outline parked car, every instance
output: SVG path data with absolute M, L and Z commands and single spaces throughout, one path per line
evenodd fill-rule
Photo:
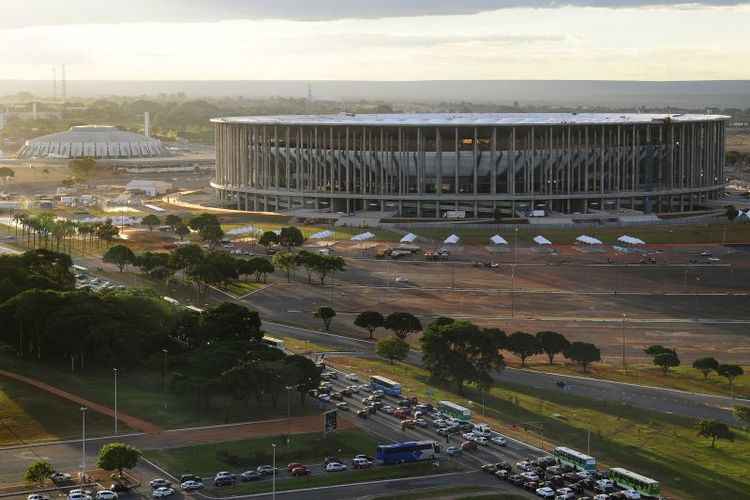
M 542 487 L 535 490 L 536 495 L 542 498 L 555 498 L 555 492 L 552 488 L 548 487 Z
M 467 432 L 462 434 L 462 438 L 465 440 L 469 441 L 473 441 L 476 439 L 476 435 L 470 432 Z
M 188 473 L 180 475 L 180 483 L 182 483 L 188 481 L 192 481 L 201 482 L 202 484 L 203 480 L 200 476 L 194 474 Z
M 185 491 L 194 491 L 202 489 L 204 486 L 202 482 L 200 482 L 192 480 L 189 480 L 182 483 L 181 484 L 181 489 Z
M 574 491 L 570 488 L 564 487 L 556 490 L 556 494 L 555 499 L 558 500 L 575 500 L 576 496 Z
M 227 486 L 231 486 L 235 484 L 235 480 L 233 476 L 225 476 L 223 477 L 218 477 L 214 479 L 214 486 L 219 487 Z
M 39 494 L 31 494 L 26 497 L 27 499 L 28 500 L 49 500 L 49 497 L 45 495 Z
M 507 442 L 506 439 L 501 436 L 494 436 L 491 438 L 491 442 L 499 446 L 507 446 Z
M 71 475 L 67 473 L 57 472 L 50 476 L 50 479 L 56 484 L 64 484 L 68 483 L 72 481 L 72 479 Z
M 165 487 L 170 487 L 171 483 L 165 479 L 161 478 L 155 478 L 149 482 L 150 487 L 154 489 L 156 488 Z
M 154 489 L 151 495 L 155 498 L 165 498 L 171 496 L 175 494 L 175 490 L 170 487 L 159 487 L 155 489 Z
M 466 441 L 462 443 L 461 444 L 461 449 L 465 451 L 474 451 L 478 449 L 478 446 L 476 442 L 472 441 Z
M 269 475 L 273 474 L 274 470 L 273 466 L 269 465 L 261 465 L 256 468 L 257 472 L 262 475 Z
M 367 459 L 368 458 L 360 457 L 355 457 L 352 461 L 352 465 L 354 469 L 363 469 L 372 467 L 373 463 L 372 461 Z
M 461 449 L 463 448 L 452 446 L 450 446 L 446 449 L 446 453 L 450 456 L 455 456 L 460 455 L 463 450 Z
M 117 493 L 126 493 L 130 491 L 130 487 L 128 485 L 120 483 L 112 483 L 109 488 L 110 491 L 113 491 Z
M 474 442 L 478 443 L 477 444 L 485 446 L 489 444 L 489 440 L 486 438 L 482 436 L 478 436 L 474 438 Z
M 298 465 L 298 466 L 294 468 L 290 471 L 290 475 L 298 477 L 301 476 L 305 476 L 311 474 L 311 470 L 307 467 L 303 465 Z
M 325 468 L 326 472 L 338 472 L 347 470 L 347 466 L 345 464 L 337 462 L 331 462 L 327 464 L 326 464 Z
M 240 474 L 240 479 L 242 482 L 246 482 L 258 480 L 262 479 L 262 474 L 261 474 L 256 470 L 249 470 Z
M 101 490 L 97 492 L 95 496 L 96 500 L 117 500 L 118 496 L 116 493 L 110 490 Z

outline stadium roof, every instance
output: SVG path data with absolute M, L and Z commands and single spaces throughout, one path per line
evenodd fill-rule
M 682 122 L 724 121 L 731 117 L 722 115 L 691 114 L 581 113 L 436 113 L 366 114 L 341 113 L 329 115 L 290 115 L 212 118 L 213 123 L 236 124 L 285 125 L 325 125 L 382 126 L 484 126 L 545 125 L 575 125 L 638 124 L 659 123 L 667 121 Z
M 93 125 L 73 126 L 69 130 L 38 137 L 27 141 L 18 154 L 18 158 L 27 158 L 36 157 L 56 159 L 62 159 L 88 157 L 101 158 L 127 158 L 160 157 L 169 156 L 169 152 L 162 145 L 160 141 L 143 135 L 118 129 L 112 126 Z

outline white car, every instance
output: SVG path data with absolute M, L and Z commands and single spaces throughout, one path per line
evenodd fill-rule
M 625 499 L 630 500 L 639 500 L 642 498 L 641 497 L 640 493 L 634 490 L 625 490 L 621 492 L 621 493 Z
M 318 398 L 319 400 L 325 402 L 330 402 L 331 400 L 331 398 L 329 394 L 322 394 L 318 396 Z
M 351 381 L 358 382 L 359 380 L 358 375 L 354 373 L 350 373 L 345 376 L 346 379 Z
M 606 493 L 613 490 L 615 486 L 613 481 L 608 479 L 603 479 L 596 481 L 594 487 L 594 491 L 599 492 Z
M 501 436 L 495 436 L 491 438 L 491 441 L 495 444 L 499 446 L 507 446 L 507 443 L 506 439 Z
M 344 464 L 336 462 L 330 462 L 325 466 L 325 470 L 328 472 L 336 472 L 343 471 L 347 470 L 347 466 Z
M 395 282 L 400 283 L 408 283 L 409 281 L 409 279 L 407 277 L 403 276 L 398 276 L 395 278 Z
M 193 491 L 202 489 L 204 487 L 203 483 L 197 481 L 191 480 L 190 480 L 183 482 L 181 485 L 181 489 L 185 491 Z
M 381 390 L 373 390 L 372 393 L 373 396 L 378 397 L 382 397 L 384 396 L 384 392 Z
M 524 472 L 520 474 L 519 475 L 524 478 L 528 481 L 538 482 L 539 481 L 539 477 L 536 473 L 532 472 Z
M 575 500 L 576 496 L 572 489 L 565 487 L 557 490 L 555 498 L 557 500 Z
M 359 390 L 364 391 L 362 392 L 370 393 L 372 392 L 372 388 L 368 385 L 364 384 L 358 386 Z
M 542 498 L 554 498 L 555 496 L 555 492 L 552 488 L 548 487 L 543 487 L 535 490 L 537 496 L 541 497 Z
M 475 441 L 477 437 L 473 432 L 467 432 L 462 434 L 462 438 L 467 441 Z
M 79 490 L 72 490 L 68 495 L 68 500 L 91 500 L 91 496 L 84 493 L 82 490 L 78 489 Z
M 341 403 L 337 403 L 336 406 L 339 410 L 348 411 L 349 407 L 348 403 L 346 402 L 339 402 Z
M 482 445 L 487 445 L 489 444 L 489 440 L 486 438 L 482 436 L 475 436 L 474 440 L 477 444 Z
M 163 498 L 171 496 L 175 494 L 175 490 L 169 487 L 160 487 L 153 490 L 152 495 L 155 498 Z
M 423 418 L 416 418 L 415 420 L 415 424 L 420 427 L 425 428 L 427 428 L 429 425 L 427 421 Z
M 167 487 L 171 486 L 171 483 L 165 479 L 161 478 L 155 478 L 149 482 L 150 487 L 152 488 Z
M 95 496 L 96 500 L 117 500 L 118 496 L 115 492 L 108 490 L 102 490 L 98 492 L 97 492 Z
M 70 474 L 67 473 L 57 472 L 51 475 L 50 478 L 53 482 L 58 483 L 68 482 L 72 479 Z
M 388 405 L 384 405 L 381 409 L 381 411 L 387 414 L 393 414 L 395 410 L 392 406 Z

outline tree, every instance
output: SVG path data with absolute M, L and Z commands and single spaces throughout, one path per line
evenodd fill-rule
M 532 356 L 543 353 L 542 347 L 537 337 L 527 333 L 518 331 L 510 335 L 507 340 L 507 346 L 508 350 L 520 358 L 522 367 L 526 367 L 526 359 Z
M 0 178 L 2 178 L 7 183 L 8 179 L 13 178 L 15 175 L 14 171 L 11 168 L 7 167 L 0 167 Z
M 369 339 L 373 339 L 375 330 L 383 326 L 385 319 L 382 314 L 376 311 L 363 311 L 355 318 L 354 323 L 355 326 L 366 329 L 369 333 Z
M 252 267 L 255 274 L 255 280 L 259 282 L 260 281 L 267 282 L 267 275 L 273 273 L 275 270 L 275 268 L 271 261 L 265 258 L 261 257 L 254 257 L 248 261 L 250 265 L 247 267 Z
M 55 473 L 53 466 L 47 461 L 41 460 L 30 465 L 27 469 L 24 476 L 24 480 L 29 483 L 35 483 L 41 488 L 47 480 Z
M 644 353 L 652 357 L 654 357 L 660 354 L 667 352 L 671 352 L 671 349 L 668 348 L 661 345 L 652 345 L 644 349 Z
M 158 226 L 161 222 L 159 218 L 159 217 L 154 214 L 149 214 L 142 219 L 141 223 L 149 228 L 149 231 L 152 231 L 154 226 Z
M 157 268 L 170 266 L 169 265 L 171 257 L 170 254 L 161 252 L 150 252 L 148 251 L 136 257 L 134 264 L 142 270 L 143 272 L 148 273 Z
M 129 445 L 121 443 L 109 443 L 101 448 L 98 458 L 97 467 L 109 471 L 117 471 L 121 478 L 123 474 L 123 469 L 132 469 L 136 466 L 141 454 L 139 450 Z
M 183 222 L 179 222 L 175 224 L 174 229 L 175 232 L 179 237 L 181 241 L 185 238 L 184 237 L 190 234 L 190 230 L 188 226 L 184 223 Z
M 388 359 L 392 365 L 394 361 L 403 361 L 408 355 L 410 348 L 409 344 L 397 337 L 389 337 L 379 341 L 376 346 L 376 353 L 383 358 Z
M 715 442 L 722 439 L 730 441 L 734 441 L 734 434 L 731 430 L 725 423 L 713 420 L 701 420 L 699 423 L 699 429 L 698 436 L 712 439 L 711 447 L 715 448 Z
M 323 285 L 326 277 L 330 274 L 337 272 L 343 271 L 345 267 L 345 262 L 342 257 L 331 255 L 318 255 L 316 259 L 313 262 L 313 269 L 318 276 L 320 281 L 320 284 Z
M 750 426 L 750 407 L 746 406 L 734 406 L 733 412 L 736 418 L 747 427 Z
M 279 243 L 279 236 L 275 232 L 271 231 L 264 231 L 257 242 L 262 246 L 265 247 L 266 251 L 268 251 L 268 249 L 271 245 Z
M 127 265 L 135 263 L 136 258 L 133 252 L 126 245 L 115 245 L 107 250 L 103 257 L 103 261 L 117 265 L 120 271 L 122 273 Z
M 177 215 L 173 214 L 168 214 L 165 218 L 165 224 L 171 227 L 173 231 L 177 231 L 176 230 L 177 225 L 183 223 L 181 218 Z
M 182 270 L 188 273 L 203 261 L 205 257 L 205 253 L 200 246 L 193 244 L 186 245 L 180 246 L 171 253 L 170 266 L 177 270 Z
M 388 315 L 385 320 L 383 325 L 386 329 L 390 330 L 399 338 L 403 340 L 410 334 L 413 333 L 421 332 L 423 328 L 419 319 L 411 313 L 403 312 L 395 312 Z
M 573 342 L 564 352 L 564 356 L 582 366 L 584 374 L 586 373 L 590 363 L 601 361 L 601 354 L 599 349 L 594 344 L 582 342 Z
M 697 359 L 693 362 L 692 367 L 699 371 L 703 374 L 705 380 L 707 380 L 709 373 L 718 369 L 719 363 L 715 358 L 709 357 L 705 357 Z
M 668 372 L 669 368 L 679 366 L 681 363 L 676 351 L 674 350 L 670 350 L 657 354 L 653 359 L 653 363 L 657 366 L 661 367 L 665 376 Z
M 224 236 L 224 232 L 220 226 L 221 225 L 215 224 L 217 225 L 206 225 L 200 228 L 199 233 L 201 240 L 208 243 L 211 249 L 215 248 L 221 241 Z
M 743 375 L 744 371 L 742 367 L 738 365 L 728 364 L 721 364 L 716 368 L 717 373 L 721 376 L 727 378 L 730 385 L 730 388 L 733 392 L 733 383 L 736 377 Z
M 726 208 L 725 214 L 727 218 L 730 222 L 734 221 L 739 214 L 739 212 L 737 208 L 733 205 L 728 205 Z
M 505 364 L 500 351 L 505 341 L 505 333 L 495 329 L 481 329 L 469 321 L 442 320 L 429 325 L 420 339 L 423 356 L 423 363 L 435 381 L 454 383 L 459 393 L 463 393 L 465 383 L 472 382 L 483 388 L 492 383 L 491 372 L 503 368 Z
M 336 316 L 335 310 L 330 307 L 326 306 L 321 306 L 315 311 L 314 316 L 322 320 L 324 324 L 325 330 L 329 332 L 332 319 Z
M 279 242 L 283 245 L 289 248 L 300 246 L 304 243 L 304 238 L 300 230 L 297 227 L 291 226 L 282 228 L 279 237 Z
M 570 346 L 570 342 L 562 334 L 552 331 L 541 331 L 536 334 L 536 337 L 542 349 L 547 355 L 549 359 L 549 364 L 552 365 L 554 360 L 554 355 L 564 352 L 564 350 Z
M 212 214 L 204 213 L 189 219 L 188 225 L 191 229 L 198 232 L 205 227 L 210 226 L 220 226 L 220 223 L 217 217 Z
M 225 302 L 205 312 L 203 329 L 205 329 L 204 340 L 208 341 L 235 340 L 258 342 L 262 339 L 261 320 L 258 313 L 236 303 Z
M 298 264 L 298 260 L 295 254 L 291 252 L 279 252 L 273 256 L 272 261 L 274 266 L 286 272 L 288 280 L 288 282 L 291 282 L 291 273 L 297 268 Z

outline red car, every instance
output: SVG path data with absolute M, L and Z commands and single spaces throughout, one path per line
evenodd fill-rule
M 476 442 L 472 441 L 465 441 L 460 446 L 462 450 L 467 451 L 473 451 L 477 450 L 478 446 Z
M 287 470 L 290 474 L 295 468 L 304 467 L 304 465 L 300 463 L 290 463 L 289 465 L 288 463 Z
M 299 465 L 291 470 L 290 473 L 293 476 L 305 476 L 310 474 L 311 472 L 309 468 L 303 465 Z

